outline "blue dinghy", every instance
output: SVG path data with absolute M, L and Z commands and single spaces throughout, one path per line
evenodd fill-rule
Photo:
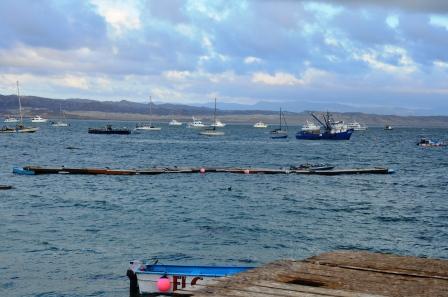
M 186 289 L 190 291 L 201 288 L 205 285 L 212 283 L 214 279 L 235 274 L 246 271 L 256 267 L 240 266 L 194 266 L 172 265 L 166 265 L 146 264 L 141 261 L 131 261 L 127 274 L 130 280 L 131 286 L 131 290 L 138 290 L 140 294 L 171 294 L 177 290 Z

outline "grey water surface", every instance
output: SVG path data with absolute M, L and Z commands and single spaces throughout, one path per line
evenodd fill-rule
M 231 125 L 224 128 L 226 136 L 211 138 L 198 135 L 197 130 L 163 125 L 161 131 L 127 135 L 90 135 L 86 128 L 102 126 L 106 122 L 94 121 L 72 121 L 69 128 L 54 128 L 40 123 L 41 130 L 34 134 L 0 135 L 0 184 L 12 184 L 16 189 L 0 192 L 0 296 L 128 296 L 128 281 L 125 275 L 130 259 L 156 259 L 165 264 L 197 264 L 258 265 L 282 258 L 303 258 L 327 251 L 348 249 L 442 258 L 448 258 L 448 148 L 421 148 L 415 145 L 422 135 L 437 139 L 448 139 L 448 129 L 415 129 L 405 128 L 388 131 L 378 128 L 355 133 L 350 141 L 307 141 L 294 139 L 293 134 L 299 128 L 290 128 L 290 140 L 271 140 L 266 129 L 255 129 L 247 125 Z M 307 163 L 328 163 L 341 167 L 387 166 L 396 170 L 394 175 L 315 176 L 287 175 L 185 174 L 146 176 L 99 176 L 65 175 L 20 176 L 12 174 L 12 167 L 26 165 L 82 167 L 139 168 L 158 166 L 245 166 L 278 168 Z M 114 122 L 115 126 L 135 126 L 130 122 Z

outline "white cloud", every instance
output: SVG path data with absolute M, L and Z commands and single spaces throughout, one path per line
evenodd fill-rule
M 416 72 L 418 68 L 417 66 L 405 49 L 395 46 L 387 45 L 380 51 L 371 50 L 363 53 L 354 55 L 354 59 L 363 61 L 373 68 L 381 71 L 398 75 L 409 74 Z M 398 62 L 396 64 L 388 63 L 383 60 L 392 58 Z
M 262 72 L 258 72 L 253 74 L 252 78 L 252 82 L 256 83 L 260 83 L 270 85 L 285 86 L 289 85 L 290 86 L 301 84 L 302 84 L 302 81 L 298 79 L 293 75 L 288 73 L 280 72 L 278 72 L 273 75 L 271 75 L 267 73 Z
M 140 10 L 136 1 L 120 1 L 98 0 L 91 0 L 93 4 L 97 7 L 99 14 L 103 16 L 107 22 L 113 29 L 113 33 L 119 36 L 123 35 L 126 31 L 131 30 L 135 30 L 141 28 L 142 23 L 140 19 Z
M 191 76 L 191 73 L 188 71 L 180 71 L 172 70 L 170 71 L 166 71 L 162 73 L 163 76 L 169 80 L 182 80 L 187 78 Z
M 249 56 L 245 58 L 244 61 L 245 64 L 254 64 L 261 63 L 262 61 L 262 59 L 256 57 L 250 56 Z

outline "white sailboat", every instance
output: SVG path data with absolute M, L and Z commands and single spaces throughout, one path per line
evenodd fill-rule
M 68 127 L 69 125 L 66 120 L 65 115 L 62 110 L 62 107 L 60 103 L 60 119 L 56 122 L 52 122 L 51 125 L 53 127 Z
M 200 135 L 209 136 L 222 136 L 226 134 L 222 131 L 218 131 L 216 128 L 218 127 L 215 125 L 211 125 L 211 127 L 205 129 L 199 132 Z M 214 116 L 213 123 L 217 124 L 216 123 L 216 99 L 215 97 L 215 101 Z
M 161 127 L 156 127 L 153 125 L 152 124 L 152 99 L 150 95 L 149 107 L 150 111 L 150 118 L 149 123 L 143 123 L 137 124 L 135 130 L 138 131 L 160 131 L 161 129 Z
M 19 105 L 20 122 L 14 127 L 10 127 L 6 126 L 0 128 L 0 133 L 33 133 L 39 130 L 39 128 L 33 127 L 25 127 L 23 124 L 23 119 L 21 102 L 19 88 L 19 83 L 18 81 L 16 82 L 17 86 L 17 94 Z

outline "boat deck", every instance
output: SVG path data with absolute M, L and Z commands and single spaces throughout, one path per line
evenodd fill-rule
M 429 259 L 414 257 L 364 252 L 349 252 L 343 251 L 326 253 L 303 260 L 281 260 L 229 277 L 218 279 L 212 284 L 195 291 L 181 290 L 177 293 L 197 297 L 213 296 L 258 297 L 280 296 L 299 297 L 372 297 L 376 296 L 437 297 L 448 296 L 448 260 Z
M 321 170 L 305 169 L 293 169 L 281 168 L 277 169 L 273 168 L 252 168 L 230 167 L 156 167 L 144 169 L 121 169 L 99 168 L 83 168 L 55 167 L 26 166 L 22 168 L 14 168 L 13 172 L 17 174 L 31 175 L 36 174 L 74 174 L 97 175 L 101 174 L 106 175 L 147 175 L 183 173 L 225 173 L 248 174 L 294 174 L 317 175 L 336 175 L 359 174 L 390 174 L 394 172 L 393 170 L 383 167 L 357 168 Z

